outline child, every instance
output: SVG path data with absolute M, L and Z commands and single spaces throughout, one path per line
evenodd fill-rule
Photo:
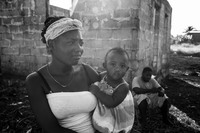
M 131 131 L 134 121 L 134 104 L 132 95 L 128 84 L 123 78 L 127 71 L 129 67 L 128 68 L 129 58 L 127 53 L 124 49 L 117 47 L 109 50 L 106 55 L 105 58 L 103 65 L 106 70 L 106 72 L 103 77 L 101 81 L 95 83 L 91 86 L 90 91 L 97 97 L 98 101 L 98 103 L 92 117 L 93 121 L 94 128 L 103 133 L 116 133 L 123 132 L 127 133 Z

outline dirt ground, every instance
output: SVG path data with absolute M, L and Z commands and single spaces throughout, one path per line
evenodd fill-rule
M 149 132 L 154 133 L 195 133 L 200 132 L 200 96 L 200 57 L 185 56 L 181 55 L 172 54 L 170 60 L 170 74 L 165 80 L 165 84 L 166 92 L 171 101 L 172 105 L 173 105 L 170 109 L 171 119 L 174 124 L 174 127 L 169 127 L 163 124 L 158 110 L 149 110 L 148 125 L 149 123 Z M 37 133 L 41 132 L 41 129 L 37 123 L 33 114 L 30 108 L 26 90 L 24 85 L 24 81 L 25 77 L 14 76 L 6 74 L 2 75 L 1 74 L 0 85 L 0 133 L 7 133 L 9 132 L 16 133 L 20 132 L 25 133 Z M 140 133 L 140 127 L 136 119 L 133 132 Z

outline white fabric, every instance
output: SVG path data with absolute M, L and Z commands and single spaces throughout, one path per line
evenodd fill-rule
M 80 30 L 82 29 L 82 24 L 79 20 L 68 18 L 64 18 L 60 19 L 51 24 L 47 29 L 47 30 L 44 36 L 45 36 L 46 42 L 51 39 L 51 40 L 54 39 L 64 33 L 68 31 L 75 30 L 77 29 Z
M 135 115 L 134 108 L 134 104 L 133 97 L 131 91 L 129 91 L 127 95 L 123 101 L 117 106 L 113 108 L 109 108 L 107 107 L 98 100 L 97 102 L 98 102 L 92 117 L 93 125 L 97 130 L 103 133 L 118 133 L 121 131 L 124 133 L 128 133 L 131 131 L 134 121 Z M 114 88 L 109 85 L 105 80 L 105 76 L 101 81 L 102 82 L 96 82 L 95 85 L 97 85 L 101 91 L 102 91 L 108 95 L 113 95 L 113 94 L 120 86 L 124 84 L 129 84 L 124 81 Z
M 166 94 L 165 93 L 163 97 L 160 97 L 159 98 L 158 93 L 148 94 L 136 94 L 133 92 L 132 91 L 134 98 L 134 102 L 135 100 L 138 106 L 144 99 L 146 99 L 148 104 L 150 108 L 161 107 L 163 104 L 165 100 L 166 99 L 168 98 Z M 137 87 L 147 89 L 151 89 L 155 87 L 156 88 L 161 87 L 157 81 L 153 78 L 151 78 L 149 82 L 144 82 L 141 80 L 141 76 L 139 77 L 135 77 L 132 82 L 132 88 Z
M 90 112 L 96 107 L 97 103 L 97 101 L 94 95 L 91 93 L 87 91 L 84 91 L 80 92 L 65 92 L 53 93 L 47 94 L 47 98 L 49 103 L 49 105 L 53 113 L 62 127 L 68 128 L 73 130 L 79 133 L 94 133 L 94 130 L 92 126 L 91 120 L 91 116 Z

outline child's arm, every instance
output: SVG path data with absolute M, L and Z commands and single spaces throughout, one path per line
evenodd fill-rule
M 93 84 L 92 86 L 91 84 L 90 91 L 91 92 L 96 96 L 98 100 L 107 107 L 109 108 L 113 108 L 117 106 L 124 100 L 128 93 L 129 89 L 129 88 L 128 84 L 123 84 L 118 87 L 114 92 L 112 95 L 109 95 L 100 90 L 99 87 Z

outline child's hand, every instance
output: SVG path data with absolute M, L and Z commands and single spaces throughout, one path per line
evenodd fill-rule
M 94 91 L 98 89 L 99 91 L 98 83 L 100 82 L 95 82 L 95 83 L 90 85 L 89 90 L 91 93 L 95 94 L 96 91 Z

